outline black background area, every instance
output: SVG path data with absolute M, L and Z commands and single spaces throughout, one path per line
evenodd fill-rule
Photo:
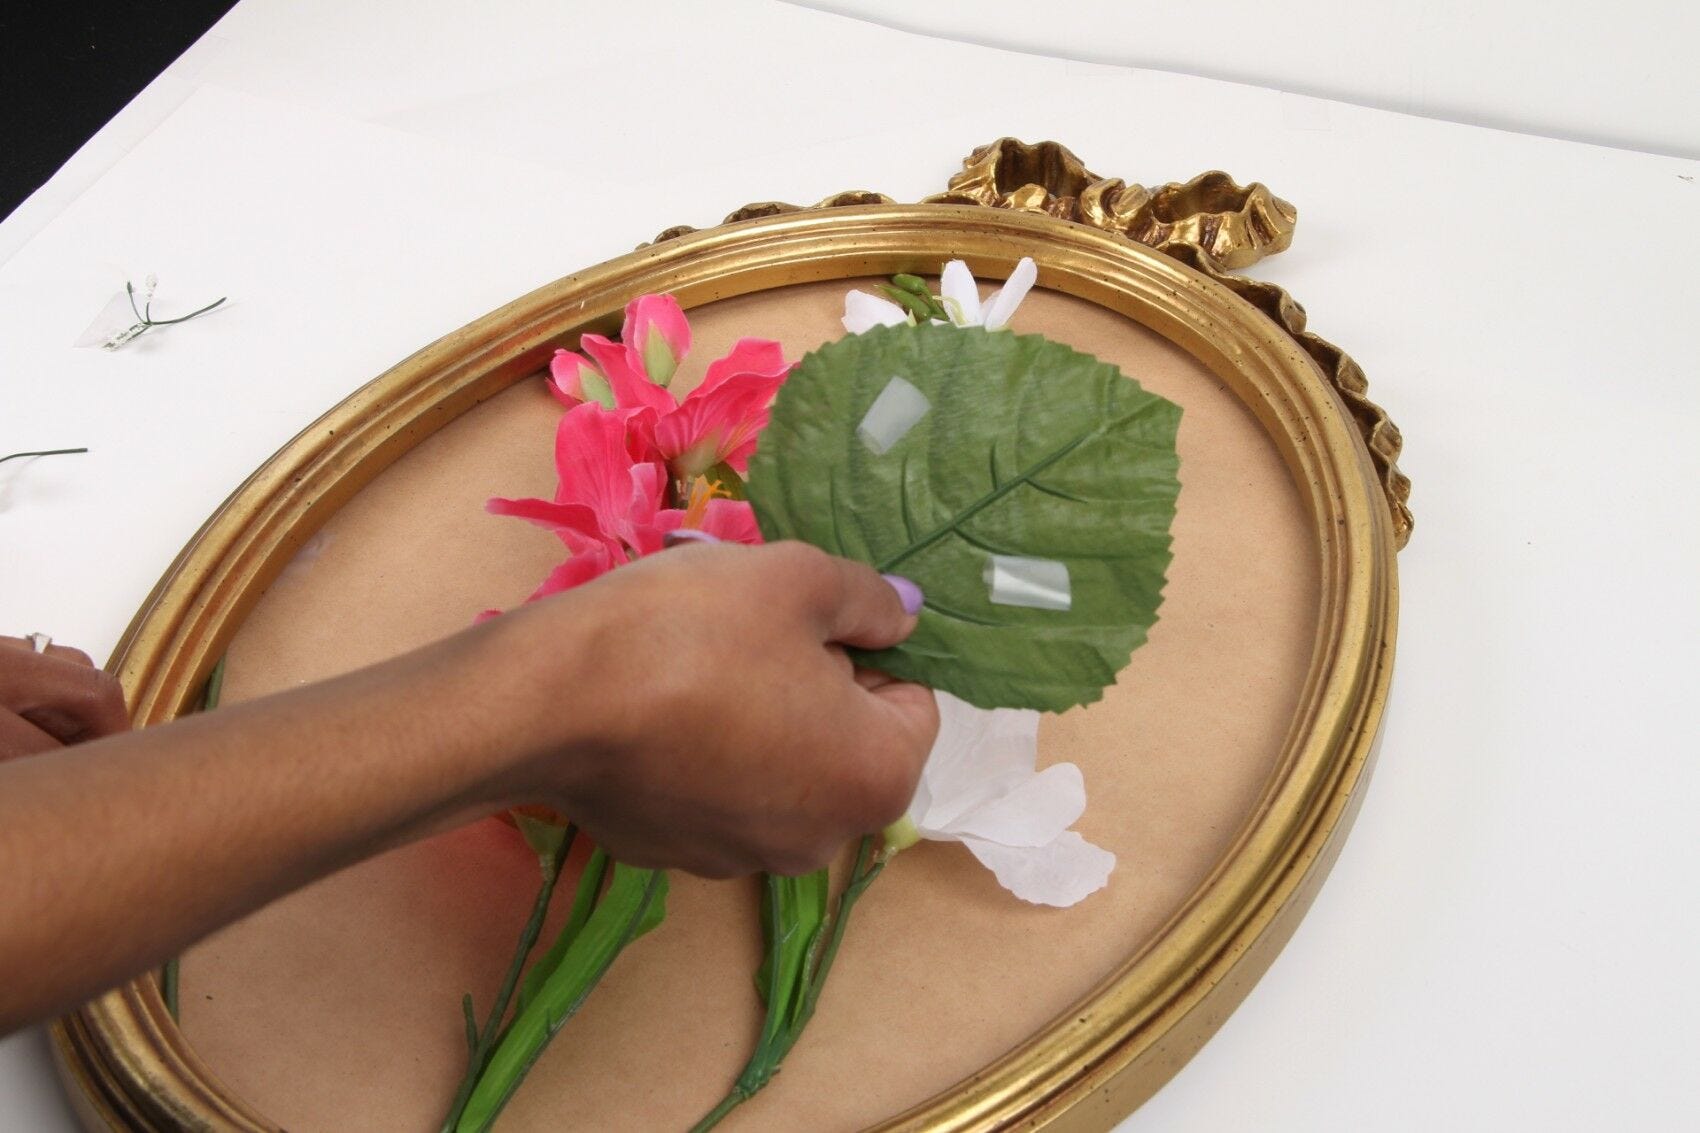
M 234 5 L 234 0 L 167 0 L 163 3 L 117 4 L 55 3 L 50 0 L 15 0 L 0 4 L 0 194 L 0 217 L 7 216 L 154 78 Z

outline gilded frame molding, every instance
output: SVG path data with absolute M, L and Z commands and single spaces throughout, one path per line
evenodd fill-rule
M 1154 939 L 1073 1009 L 972 1079 L 877 1127 L 882 1130 L 1104 1129 L 1149 1097 L 1204 1043 L 1272 961 L 1318 890 L 1360 801 L 1391 677 L 1397 597 L 1395 552 L 1410 528 L 1403 498 L 1390 492 L 1392 458 L 1376 459 L 1371 415 L 1339 388 L 1338 371 L 1293 329 L 1243 288 L 1199 244 L 1153 250 L 1113 227 L 1060 219 L 1056 208 L 985 207 L 1000 202 L 891 204 L 873 194 L 852 194 L 811 209 L 767 205 L 706 231 L 671 230 L 657 243 L 549 284 L 438 340 L 386 372 L 303 431 L 234 492 L 190 542 L 139 611 L 113 657 L 140 726 L 188 711 L 204 680 L 253 603 L 314 530 L 393 461 L 453 418 L 545 366 L 550 353 L 585 331 L 611 331 L 631 296 L 669 290 L 687 307 L 787 284 L 901 272 L 932 273 L 945 258 L 964 258 L 977 275 L 1000 278 L 1024 254 L 1039 259 L 1041 285 L 1088 300 L 1146 325 L 1201 360 L 1237 393 L 1275 441 L 1313 521 L 1321 587 L 1316 648 L 1287 744 L 1251 820 L 1208 878 Z M 91 1002 L 54 1026 L 54 1052 L 82 1120 L 90 1130 L 274 1130 L 278 1127 L 226 1091 L 173 1025 L 153 980 L 145 977 Z

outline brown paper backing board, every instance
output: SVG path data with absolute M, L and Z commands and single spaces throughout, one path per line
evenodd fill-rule
M 1290 728 L 1316 635 L 1319 583 L 1311 521 L 1276 448 L 1246 408 L 1201 364 L 1148 329 L 1081 300 L 1036 290 L 1012 320 L 1016 333 L 1040 332 L 1109 361 L 1181 407 L 1181 495 L 1161 619 L 1103 702 L 1043 721 L 1040 762 L 1073 761 L 1084 770 L 1090 805 L 1076 829 L 1119 857 L 1108 887 L 1068 910 L 1037 908 L 1014 899 L 959 845 L 925 843 L 899 856 L 860 902 L 816 1018 L 770 1087 L 727 1119 L 726 1130 L 851 1130 L 888 1118 L 966 1079 L 1066 1011 L 1145 944 L 1197 888 L 1251 816 Z M 461 993 L 486 1010 L 537 888 L 536 859 L 510 828 L 494 819 L 383 855 L 277 902 L 197 946 L 182 961 L 181 1021 L 189 1042 L 227 1087 L 285 1130 L 435 1130 L 465 1063 Z M 461 629 L 482 609 L 517 605 L 565 552 L 548 532 L 482 511 L 489 496 L 551 495 L 553 430 L 562 410 L 535 379 L 481 404 L 407 454 L 335 515 L 261 599 L 230 647 L 225 701 L 254 697 L 374 662 Z M 665 924 L 627 950 L 535 1068 L 497 1125 L 500 1130 L 684 1130 L 723 1096 L 749 1053 L 761 1019 L 752 976 L 761 954 L 754 881 L 710 882 L 674 874 Z M 691 311 L 694 347 L 678 379 L 688 385 L 739 336 L 779 338 L 792 358 L 841 335 L 842 296 L 855 280 L 777 288 Z M 557 896 L 556 919 L 570 893 L 570 875 Z

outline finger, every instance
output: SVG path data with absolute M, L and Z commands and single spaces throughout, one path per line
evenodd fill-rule
M 45 649 L 38 650 L 34 642 L 28 637 L 0 636 L 0 647 L 25 653 L 32 654 L 40 652 L 52 656 L 89 665 L 94 664 L 87 654 L 80 650 L 62 645 L 47 644 Z
M 45 655 L 89 668 L 97 667 L 90 655 L 83 651 L 72 647 L 54 644 L 47 647 Z
M 865 649 L 886 648 L 904 640 L 914 629 L 922 601 L 921 591 L 912 581 L 895 576 L 882 576 L 866 565 L 827 555 L 823 569 L 832 574 L 830 607 L 825 611 L 824 623 L 828 641 Z
M 937 702 L 932 690 L 917 683 L 889 678 L 868 690 L 877 712 L 883 713 L 899 738 L 893 753 L 910 761 L 917 779 L 938 735 L 940 720 Z
M 909 805 L 938 730 L 938 712 L 932 691 L 921 685 L 888 678 L 871 689 L 855 689 L 851 695 L 859 702 L 855 713 L 853 757 L 842 765 L 844 776 L 842 806 L 861 831 L 877 830 L 900 818 Z
M 10 759 L 57 749 L 63 746 L 60 741 L 21 717 L 4 710 L 0 710 L 0 763 Z
M 0 668 L 0 705 L 66 744 L 124 731 L 129 725 L 121 688 L 115 678 L 96 668 L 49 654 L 31 654 L 20 657 L 8 656 Z
M 871 692 L 893 683 L 904 683 L 901 679 L 876 669 L 864 668 L 857 667 L 854 672 L 853 677 L 856 684 L 865 690 Z

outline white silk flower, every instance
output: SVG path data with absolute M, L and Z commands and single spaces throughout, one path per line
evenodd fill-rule
M 1012 894 L 1031 903 L 1061 907 L 1071 906 L 1105 885 L 1116 861 L 1115 854 L 1091 843 L 1070 828 L 1085 811 L 1086 797 L 1083 775 L 1077 765 L 1061 762 L 1037 771 L 1039 712 L 1016 709 L 982 710 L 946 693 L 937 692 L 941 727 L 894 845 L 916 838 L 961 842 Z
M 975 281 L 963 260 L 953 260 L 945 265 L 940 278 L 940 299 L 953 324 L 959 326 L 979 326 L 989 330 L 998 330 L 1005 326 L 1036 281 L 1036 266 L 1032 258 L 1022 257 L 1003 287 L 982 301 Z M 913 317 L 898 303 L 858 290 L 851 290 L 846 296 L 843 324 L 849 333 L 861 333 L 875 326 L 913 323 Z

